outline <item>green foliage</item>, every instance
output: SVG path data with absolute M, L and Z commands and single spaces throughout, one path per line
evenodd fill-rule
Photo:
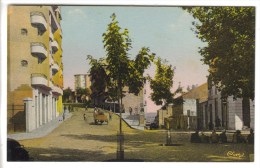
M 86 97 L 91 95 L 91 92 L 89 88 L 76 88 L 76 96 L 79 102 L 85 103 L 86 101 Z
M 154 60 L 155 56 L 155 54 L 154 53 L 150 54 L 150 49 L 148 48 L 143 47 L 139 52 L 135 59 L 135 60 L 130 61 L 130 71 L 128 83 L 129 88 L 129 92 L 134 94 L 137 95 L 143 87 L 143 86 L 146 81 L 146 77 L 144 77 L 145 68 L 146 70 L 150 65 L 153 60 Z
M 150 54 L 150 49 L 143 47 L 139 52 L 135 59 L 136 60 L 130 60 L 128 56 L 128 52 L 131 48 L 131 40 L 129 37 L 129 33 L 127 29 L 125 29 L 122 31 L 118 24 L 120 23 L 116 19 L 116 14 L 111 15 L 112 21 L 108 26 L 106 33 L 103 34 L 103 38 L 104 48 L 106 49 L 107 53 L 105 60 L 106 64 L 106 72 L 109 77 L 108 84 L 108 91 L 109 99 L 114 100 L 116 99 L 116 95 L 122 99 L 123 95 L 122 91 L 125 86 L 128 86 L 130 93 L 138 94 L 143 87 L 145 81 L 145 77 L 143 77 L 144 72 L 148 67 L 153 60 L 156 54 Z
M 121 33 L 121 29 L 118 24 L 119 23 L 116 19 L 116 15 L 112 13 L 111 19 L 112 17 L 112 21 L 108 26 L 107 30 L 103 35 L 103 39 L 104 47 L 107 53 L 105 60 L 106 60 L 107 66 L 106 68 L 108 72 L 108 75 L 114 80 L 116 80 L 120 88 L 126 84 L 128 75 L 129 73 L 129 64 L 130 60 L 129 60 L 127 51 L 129 51 L 131 47 L 131 40 L 128 35 L 129 33 L 127 29 L 124 29 Z
M 234 98 L 240 97 L 247 97 L 254 99 L 255 54 L 255 7 L 186 7 L 185 10 L 192 14 L 198 21 L 193 23 L 197 37 L 208 44 L 206 47 L 200 48 L 199 52 L 203 57 L 202 61 L 209 66 L 209 80 L 213 82 L 221 92 L 223 97 L 234 95 Z
M 94 59 L 91 55 L 88 55 L 87 58 L 88 61 L 89 59 L 89 63 L 91 67 L 90 69 L 91 83 L 92 81 L 91 88 L 91 98 L 94 99 L 98 98 L 99 96 L 104 97 L 105 95 L 105 90 L 107 86 L 108 80 L 109 79 L 105 69 L 106 65 L 103 59 L 98 60 Z
M 69 102 L 70 98 L 72 95 L 72 91 L 70 87 L 66 88 L 68 89 L 63 90 L 63 97 L 62 95 L 63 99 L 62 97 L 63 101 L 64 102 Z
M 153 79 L 150 77 L 149 76 L 150 86 L 153 91 L 151 94 L 151 98 L 153 102 L 154 101 L 156 105 L 166 105 L 173 102 L 173 98 L 174 94 L 170 92 L 173 85 L 174 67 L 173 69 L 172 65 L 168 65 L 166 61 L 163 63 L 160 57 L 155 61 L 156 69 L 156 73 L 154 79 Z

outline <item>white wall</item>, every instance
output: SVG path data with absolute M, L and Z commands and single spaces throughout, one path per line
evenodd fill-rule
M 196 103 L 196 99 L 184 99 L 183 108 L 183 115 L 187 115 L 187 110 L 190 110 L 191 111 L 190 116 L 197 116 L 197 110 Z

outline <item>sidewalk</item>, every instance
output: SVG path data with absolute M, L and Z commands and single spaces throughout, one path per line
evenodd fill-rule
M 17 140 L 31 139 L 38 138 L 42 137 L 47 135 L 60 125 L 63 121 L 62 120 L 62 115 L 59 116 L 48 123 L 45 124 L 36 129 L 31 132 L 18 133 L 12 134 L 7 135 L 7 138 L 11 138 Z M 70 113 L 66 113 L 65 117 L 65 121 L 73 115 Z
M 140 130 L 144 130 L 144 126 L 140 126 L 139 123 L 139 116 L 137 115 L 130 115 L 130 113 L 122 113 L 122 119 L 127 123 L 129 127 Z M 114 113 L 119 116 L 121 115 L 118 113 Z

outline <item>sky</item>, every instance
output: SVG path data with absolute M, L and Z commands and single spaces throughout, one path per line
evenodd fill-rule
M 191 29 L 194 19 L 190 14 L 178 7 L 153 7 L 109 6 L 61 6 L 61 11 L 62 19 L 61 24 L 63 36 L 62 46 L 63 50 L 64 78 L 64 90 L 68 87 L 74 89 L 74 74 L 86 74 L 90 67 L 86 59 L 87 55 L 91 55 L 95 58 L 105 57 L 106 53 L 103 44 L 102 34 L 106 32 L 107 26 L 111 21 L 110 16 L 115 13 L 119 22 L 119 26 L 123 29 L 127 28 L 129 31 L 129 35 L 132 41 L 132 48 L 129 53 L 132 60 L 137 55 L 139 50 L 143 47 L 149 47 L 152 53 L 156 53 L 156 55 L 168 61 L 168 63 L 175 67 L 174 84 L 173 90 L 177 88 L 180 82 L 181 86 L 185 89 L 194 84 L 200 85 L 206 82 L 208 73 L 208 67 L 201 62 L 202 57 L 198 53 L 199 48 L 207 45 L 199 40 Z M 159 107 L 155 105 L 148 99 L 148 112 L 155 112 Z M 155 72 L 155 67 L 151 66 L 147 71 L 152 77 Z M 147 97 L 149 98 L 150 90 L 147 85 Z

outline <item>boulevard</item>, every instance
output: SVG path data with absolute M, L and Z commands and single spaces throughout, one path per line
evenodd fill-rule
M 93 109 L 86 110 L 82 108 L 72 112 L 72 116 L 67 119 L 49 134 L 44 137 L 19 141 L 29 152 L 34 161 L 96 161 L 100 162 L 107 161 L 116 161 L 117 143 L 117 133 L 119 129 L 119 119 L 118 115 L 114 114 L 108 124 L 104 123 L 101 125 L 95 125 L 93 118 Z M 254 152 L 254 146 L 249 144 L 235 144 L 231 143 L 223 144 L 206 144 L 200 143 L 198 144 L 190 143 L 190 132 L 171 132 L 173 146 L 165 146 L 167 132 L 164 130 L 145 130 L 143 131 L 130 128 L 124 121 L 122 126 L 125 137 L 124 146 L 124 155 L 125 161 L 158 162 L 226 162 L 233 161 L 245 162 L 252 161 L 252 155 Z M 82 116 L 86 113 L 86 121 Z M 104 114 L 108 116 L 108 112 Z M 228 136 L 229 140 L 232 137 Z

